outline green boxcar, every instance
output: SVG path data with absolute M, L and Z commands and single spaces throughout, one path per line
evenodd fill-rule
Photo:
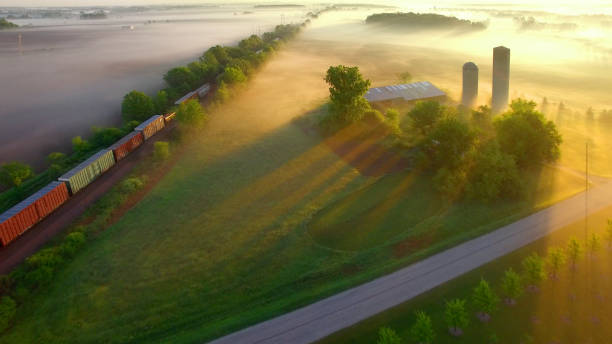
M 114 156 L 112 150 L 106 149 L 97 153 L 68 172 L 61 176 L 58 180 L 67 183 L 72 194 L 76 194 L 80 190 L 88 185 L 103 173 L 115 164 Z

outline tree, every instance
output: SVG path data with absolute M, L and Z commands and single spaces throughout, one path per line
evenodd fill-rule
M 497 310 L 499 299 L 492 289 L 490 287 L 487 281 L 482 278 L 477 287 L 473 290 L 472 301 L 479 314 L 478 314 L 481 321 L 488 321 L 491 314 Z
M 489 130 L 491 126 L 492 122 L 492 111 L 490 107 L 486 105 L 481 105 L 476 109 L 472 111 L 472 121 L 476 126 L 482 130 Z
M 517 298 L 521 296 L 523 292 L 522 281 L 520 275 L 515 272 L 511 267 L 510 269 L 506 270 L 502 279 L 502 290 L 506 300 L 507 304 L 511 305 L 515 303 Z
M 46 160 L 49 165 L 54 165 L 54 164 L 58 165 L 62 165 L 65 163 L 66 159 L 66 154 L 59 152 L 52 152 L 47 156 Z
M 160 90 L 156 95 L 153 101 L 156 113 L 161 114 L 165 113 L 169 105 L 169 100 L 167 92 L 163 90 Z
M 0 300 L 0 332 L 3 332 L 9 325 L 15 315 L 16 311 L 16 304 L 14 300 L 8 296 L 3 296 Z
M 152 99 L 144 93 L 135 90 L 125 95 L 122 104 L 122 115 L 124 122 L 129 122 L 133 120 L 141 122 L 147 119 L 153 115 L 155 111 L 155 106 Z
M 561 137 L 555 125 L 552 121 L 547 121 L 541 113 L 536 110 L 536 103 L 532 101 L 528 101 L 521 99 L 517 99 L 512 102 L 510 106 L 511 110 L 504 114 L 495 121 L 494 125 L 498 140 L 501 150 L 508 154 L 512 155 L 519 166 L 532 166 L 540 164 L 544 162 L 551 162 L 557 160 L 560 154 L 559 147 L 562 141 Z
M 548 268 L 549 272 L 552 277 L 556 279 L 558 277 L 558 273 L 560 269 L 567 261 L 567 257 L 563 249 L 555 247 L 548 250 L 548 256 L 547 254 L 546 264 Z
M 236 67 L 226 67 L 223 72 L 219 77 L 219 81 L 228 84 L 233 84 L 246 82 L 247 78 L 241 69 L 240 69 Z
M 415 106 L 408 112 L 408 116 L 412 119 L 412 124 L 415 129 L 419 131 L 423 134 L 427 134 L 434 126 L 443 116 L 445 112 L 445 108 L 437 101 L 420 101 L 415 104 Z
M 540 256 L 534 253 L 523 259 L 522 264 L 524 272 L 525 280 L 532 288 L 535 288 L 539 283 L 543 281 L 545 277 L 544 268 L 544 260 Z
M 111 145 L 125 135 L 125 134 L 121 129 L 117 128 L 98 128 L 92 127 L 93 135 L 89 141 L 95 147 L 105 147 Z
M 426 138 L 422 146 L 428 157 L 427 164 L 436 169 L 443 167 L 453 169 L 461 165 L 467 153 L 473 149 L 476 136 L 466 123 L 454 117 L 448 117 L 439 121 L 430 133 Z
M 225 82 L 221 81 L 214 95 L 214 102 L 218 104 L 221 104 L 227 101 L 231 96 L 230 91 Z
M 170 152 L 169 143 L 164 141 L 158 141 L 154 143 L 154 159 L 158 161 L 162 161 L 165 160 L 170 156 Z
M 189 101 L 182 103 L 179 107 L 176 112 L 176 118 L 181 124 L 188 125 L 192 126 L 201 124 L 206 118 L 206 114 L 204 110 L 200 104 L 198 100 L 189 100 Z
M 501 151 L 496 141 L 492 141 L 482 145 L 475 156 L 474 163 L 469 179 L 470 181 L 467 187 L 467 193 L 470 198 L 488 202 L 505 198 L 512 198 L 519 197 L 524 194 L 525 188 L 517 166 L 513 157 Z
M 567 255 L 570 261 L 573 268 L 575 268 L 578 261 L 582 255 L 583 251 L 582 245 L 580 243 L 576 238 L 570 238 L 570 239 L 567 245 Z
M 435 189 L 438 193 L 445 201 L 450 202 L 460 198 L 464 190 L 467 178 L 464 170 L 460 168 L 454 169 L 450 169 L 442 166 L 436 173 L 433 179 L 433 182 Z
M 390 328 L 386 327 L 383 327 L 379 329 L 379 337 L 377 343 L 378 344 L 399 344 L 401 343 L 401 339 L 397 334 L 395 331 Z
M 33 177 L 34 173 L 31 167 L 25 164 L 18 162 L 11 162 L 0 165 L 0 184 L 10 188 L 11 187 L 17 187 L 27 180 Z
M 459 336 L 462 335 L 463 331 L 462 329 L 468 325 L 469 321 L 467 313 L 465 306 L 465 300 L 459 299 L 455 299 L 447 302 L 446 303 L 444 318 L 451 334 L 455 336 Z
M 342 123 L 349 123 L 361 120 L 365 112 L 370 109 L 369 103 L 363 97 L 370 87 L 371 81 L 363 79 L 358 67 L 350 67 L 339 65 L 329 67 L 325 80 L 330 86 L 329 88 L 331 104 L 330 108 L 335 118 Z
M 414 341 L 420 344 L 431 344 L 435 337 L 434 331 L 431 318 L 427 314 L 422 311 L 416 311 L 416 319 L 413 325 L 410 330 L 410 335 Z
M 590 255 L 592 259 L 596 253 L 601 249 L 601 240 L 599 236 L 595 233 L 593 233 L 587 242 L 587 246 Z
M 72 139 L 72 143 L 73 151 L 79 153 L 86 152 L 90 150 L 91 146 L 88 141 L 81 138 L 81 136 L 77 136 Z
M 176 89 L 181 93 L 185 93 L 190 91 L 196 81 L 196 77 L 189 68 L 183 66 L 174 68 L 169 71 L 164 75 L 164 79 L 169 86 Z
M 259 36 L 255 35 L 251 35 L 250 37 L 239 42 L 239 48 L 253 52 L 255 52 L 264 48 L 265 43 L 264 42 Z

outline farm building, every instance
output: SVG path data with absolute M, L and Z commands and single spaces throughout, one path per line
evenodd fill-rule
M 446 97 L 445 93 L 429 82 L 425 81 L 407 84 L 403 84 L 372 88 L 368 90 L 364 97 L 369 102 L 374 105 L 389 106 L 395 106 L 402 105 L 421 100 L 431 100 L 442 99 Z

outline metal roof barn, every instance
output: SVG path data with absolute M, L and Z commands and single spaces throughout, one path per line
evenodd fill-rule
M 74 194 L 95 180 L 99 176 L 115 164 L 115 159 L 112 150 L 108 149 L 100 151 L 65 174 L 58 178 L 59 181 L 66 182 L 70 188 L 71 193 Z
M 379 102 L 400 99 L 407 101 L 412 101 L 433 98 L 446 96 L 446 94 L 428 81 L 422 81 L 424 82 L 419 82 L 372 88 L 365 94 L 364 98 L 370 102 Z

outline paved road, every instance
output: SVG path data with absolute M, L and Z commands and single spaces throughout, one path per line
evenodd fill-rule
M 584 218 L 585 212 L 585 192 L 575 196 L 490 233 L 440 253 L 393 273 L 286 314 L 213 341 L 214 344 L 237 343 L 310 343 L 323 338 L 335 332 L 397 305 L 495 259 L 509 253 L 569 224 Z M 589 213 L 593 213 L 606 207 L 612 205 L 612 181 L 598 185 L 590 190 L 588 195 Z
M 168 139 L 176 125 L 172 122 L 166 129 L 144 142 L 142 146 L 115 165 L 91 184 L 72 197 L 57 210 L 42 221 L 27 231 L 12 243 L 5 247 L 0 247 L 0 274 L 7 274 L 27 257 L 38 251 L 46 243 L 69 226 L 95 202 L 109 191 L 117 182 L 121 180 L 131 172 L 138 162 L 146 156 L 152 154 L 154 142 L 163 139 Z

